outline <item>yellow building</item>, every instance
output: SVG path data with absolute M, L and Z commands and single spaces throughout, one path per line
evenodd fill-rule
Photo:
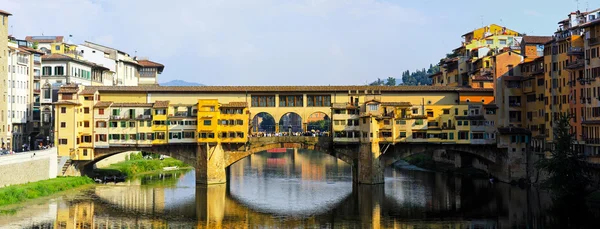
M 369 141 L 391 143 L 408 141 L 421 142 L 450 142 L 454 139 L 459 143 L 494 144 L 485 138 L 493 136 L 483 126 L 484 105 L 493 101 L 492 90 L 445 87 L 415 86 L 377 86 L 245 87 L 185 87 L 185 93 L 178 87 L 145 86 L 141 87 L 101 87 L 66 85 L 59 90 L 60 101 L 56 103 L 57 118 L 56 123 L 58 127 L 56 136 L 60 156 L 70 156 L 75 160 L 93 160 L 93 149 L 117 146 L 146 146 L 162 144 L 195 143 L 246 143 L 251 132 L 250 121 L 259 118 L 259 113 L 267 113 L 274 117 L 276 123 L 283 123 L 283 117 L 291 113 L 296 114 L 306 132 L 306 122 L 314 113 L 331 114 L 334 133 L 334 143 L 355 143 Z M 463 132 L 455 129 L 460 119 Z M 293 105 L 289 99 L 279 100 L 288 97 L 294 100 Z

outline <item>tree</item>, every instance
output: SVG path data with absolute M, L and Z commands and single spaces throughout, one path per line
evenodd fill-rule
M 563 114 L 556 123 L 553 131 L 554 137 L 554 148 L 550 153 L 550 157 L 541 159 L 538 164 L 539 168 L 545 171 L 549 174 L 549 178 L 543 183 L 544 186 L 551 189 L 556 198 L 567 198 L 580 196 L 584 195 L 586 188 L 590 181 L 589 175 L 587 171 L 587 165 L 582 154 L 580 154 L 574 150 L 574 135 L 570 133 L 570 121 L 571 117 Z
M 264 114 L 260 114 L 256 115 L 259 116 L 263 119 L 262 120 L 259 125 L 259 130 L 257 131 L 264 132 L 274 132 L 275 130 L 275 121 L 273 117 L 271 115 L 263 113 Z
M 39 44 L 37 41 L 34 41 L 32 47 L 33 49 L 37 49 Z
M 396 79 L 393 77 L 388 77 L 388 79 L 386 81 L 385 85 L 390 86 L 396 86 Z
M 329 131 L 330 123 L 331 125 L 331 120 L 327 119 L 323 119 L 325 120 L 322 120 L 310 122 L 307 125 L 307 131 L 315 130 L 315 131 L 319 130 L 321 132 L 325 132 Z

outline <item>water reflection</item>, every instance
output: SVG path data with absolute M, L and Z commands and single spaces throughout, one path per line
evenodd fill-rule
M 277 154 L 256 154 L 233 165 L 230 169 L 229 184 L 195 188 L 194 171 L 183 174 L 148 178 L 117 185 L 100 185 L 93 189 L 74 195 L 68 195 L 40 205 L 28 206 L 12 215 L 0 216 L 0 225 L 9 228 L 114 228 L 165 228 L 169 227 L 186 228 L 230 228 L 234 227 L 321 228 L 466 228 L 543 228 L 548 221 L 545 211 L 548 207 L 548 196 L 534 189 L 524 190 L 503 184 L 490 185 L 487 181 L 473 180 L 420 171 L 387 170 L 385 185 L 352 185 L 350 166 L 330 156 L 316 152 L 290 152 Z

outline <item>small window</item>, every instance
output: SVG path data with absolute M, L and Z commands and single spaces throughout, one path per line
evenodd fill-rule
M 98 110 L 99 115 L 104 115 L 104 108 L 103 110 L 102 108 Z
M 85 107 L 84 110 L 84 114 L 89 114 L 90 109 L 87 107 Z
M 66 107 L 61 107 L 60 110 L 61 108 L 61 113 L 66 113 Z
M 211 120 L 204 120 L 204 122 L 203 122 L 205 126 L 210 126 L 211 124 Z
M 66 128 L 66 122 L 61 122 L 60 125 L 61 128 Z

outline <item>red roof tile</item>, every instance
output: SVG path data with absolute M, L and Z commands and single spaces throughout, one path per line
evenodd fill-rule
M 168 108 L 169 104 L 169 101 L 155 101 L 154 105 L 152 106 L 155 108 Z
M 237 107 L 235 108 L 243 107 L 247 107 L 247 103 L 245 102 L 229 102 L 231 103 L 223 104 L 222 103 L 221 107 Z
M 106 108 L 111 106 L 113 102 L 111 101 L 101 101 L 97 102 L 94 106 L 94 107 L 99 108 Z
M 112 103 L 111 107 L 153 107 L 153 104 L 151 103 Z
M 137 60 L 138 64 L 142 66 L 143 67 L 151 67 L 158 68 L 159 73 L 163 71 L 164 69 L 164 65 L 162 65 L 162 64 L 147 60 Z
M 528 44 L 544 44 L 552 40 L 552 37 L 550 36 L 524 36 L 523 39 L 523 43 Z
M 121 86 L 117 87 L 111 86 L 86 86 L 91 90 L 103 92 L 182 92 L 186 93 L 193 92 L 209 93 L 214 92 L 297 92 L 342 92 L 357 91 L 361 92 L 370 91 L 393 92 L 432 92 L 436 91 L 443 92 L 490 92 L 494 89 L 482 88 L 467 88 L 459 87 L 437 86 L 430 86 L 426 85 L 422 86 L 167 86 L 143 85 L 141 86 Z
M 32 42 L 45 43 L 58 43 L 63 42 L 64 37 L 62 36 L 26 36 L 25 40 L 28 41 Z

